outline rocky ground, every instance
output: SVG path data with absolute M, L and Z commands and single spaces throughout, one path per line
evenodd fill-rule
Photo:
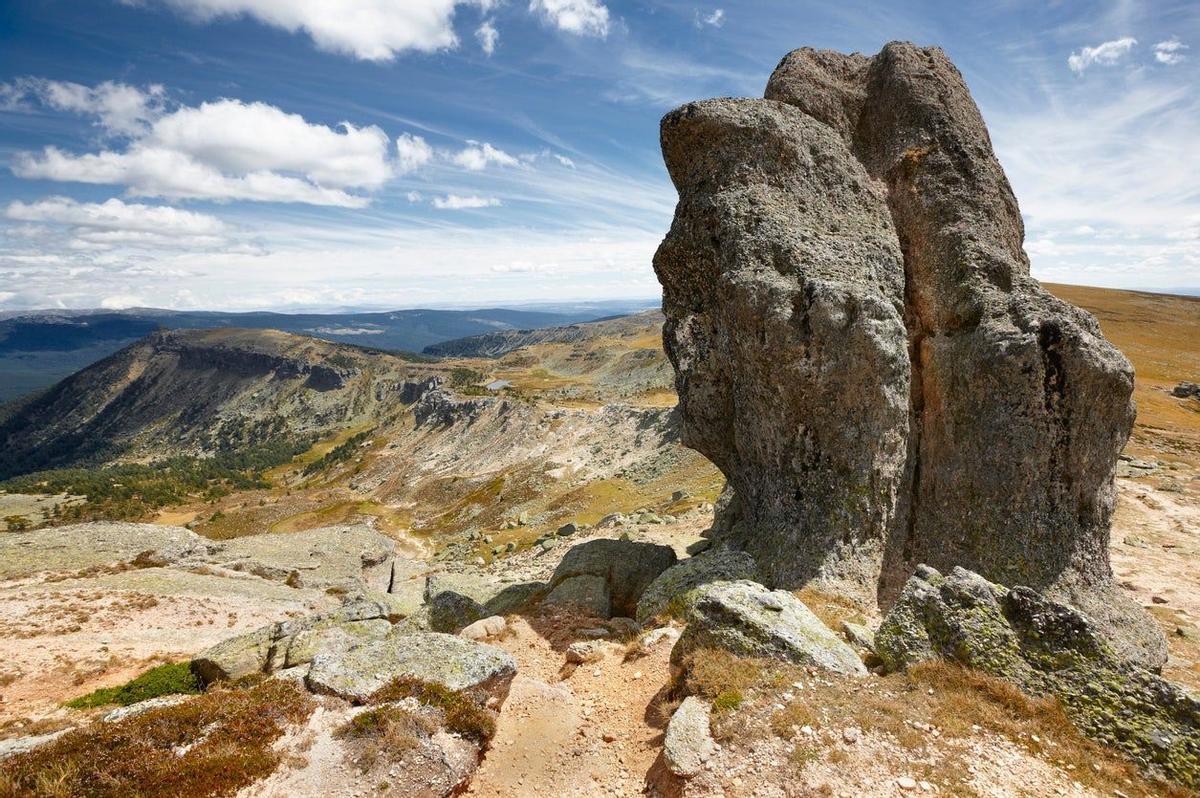
M 552 580 L 568 550 L 595 538 L 667 545 L 679 559 L 702 546 L 722 480 L 711 464 L 680 446 L 658 382 L 629 381 L 617 403 L 599 402 L 612 387 L 569 369 L 604 350 L 612 374 L 658 332 L 652 323 L 639 335 L 625 328 L 603 343 L 554 340 L 471 364 L 489 378 L 504 376 L 528 393 L 436 392 L 384 425 L 356 424 L 326 439 L 292 465 L 272 472 L 273 487 L 165 508 L 156 525 L 36 529 L 0 534 L 0 749 L 19 738 L 93 723 L 101 711 L 63 708 L 63 701 L 123 683 L 158 663 L 185 661 L 231 637 L 368 600 L 380 609 L 353 629 L 367 632 L 424 624 L 430 577 L 490 585 L 477 596 L 490 612 L 497 593 Z M 240 789 L 243 796 L 417 794 L 395 772 L 418 772 L 476 795 L 922 795 L 1160 795 L 1105 750 L 1089 749 L 1039 708 L 997 705 L 988 685 L 959 684 L 943 675 L 845 677 L 805 668 L 784 672 L 761 668 L 732 682 L 699 684 L 714 741 L 683 779 L 667 761 L 668 721 L 684 696 L 669 659 L 681 622 L 613 627 L 537 604 L 497 608 L 505 628 L 481 639 L 512 656 L 516 669 L 488 745 L 463 745 L 435 712 L 409 736 L 390 731 L 408 759 L 364 762 L 372 748 L 338 735 L 367 708 L 318 692 L 271 744 L 278 763 Z M 1200 558 L 1200 402 L 1166 390 L 1197 364 L 1188 334 L 1144 372 L 1140 295 L 1107 296 L 1099 314 L 1107 334 L 1135 357 L 1142 417 L 1118 470 L 1116 515 L 1110 550 L 1120 589 L 1157 619 L 1171 646 L 1164 676 L 1194 690 L 1200 688 L 1200 608 L 1196 566 Z M 811 590 L 799 597 L 835 632 L 845 619 L 874 629 L 882 620 L 876 608 Z M 361 431 L 368 433 L 348 459 L 306 474 L 306 468 Z M 587 602 L 597 601 L 596 582 L 583 577 L 562 590 Z M 0 497 L 37 515 L 38 497 Z M 406 703 L 411 716 L 430 712 Z

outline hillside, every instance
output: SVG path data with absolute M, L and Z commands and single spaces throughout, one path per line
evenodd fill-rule
M 392 355 L 274 331 L 223 329 L 156 332 L 79 372 L 22 405 L 0 425 L 0 479 L 41 469 L 128 459 L 210 454 L 246 449 L 280 440 L 298 440 L 326 435 L 332 430 L 378 416 L 398 400 L 408 382 L 426 378 L 432 371 Z
M 610 305 L 546 309 L 506 309 L 452 310 L 420 309 L 358 313 L 304 313 L 290 314 L 261 312 L 231 313 L 137 309 L 118 311 L 32 311 L 0 315 L 0 404 L 46 387 L 76 371 L 99 360 L 157 329 L 211 329 L 215 328 L 272 329 L 332 341 L 384 349 L 416 352 L 433 343 L 500 330 L 533 329 L 589 320 L 612 312 Z

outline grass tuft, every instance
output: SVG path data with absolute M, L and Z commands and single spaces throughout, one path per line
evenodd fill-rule
M 408 677 L 401 677 L 394 680 L 371 696 L 370 703 L 377 704 L 396 702 L 411 697 L 422 703 L 439 709 L 444 713 L 447 730 L 486 746 L 496 732 L 495 716 L 468 697 L 440 685 Z

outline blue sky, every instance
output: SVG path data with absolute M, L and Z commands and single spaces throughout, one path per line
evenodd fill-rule
M 675 197 L 658 153 L 657 126 L 662 113 L 688 100 L 714 96 L 760 96 L 772 68 L 787 51 L 803 45 L 872 53 L 894 38 L 943 46 L 968 80 L 1022 206 L 1035 275 L 1044 280 L 1153 290 L 1200 291 L 1200 8 L 1195 2 L 694 2 L 588 0 L 8 0 L 0 5 L 0 308 L 146 306 L 225 309 L 377 308 L 657 296 L 649 258 L 670 222 Z

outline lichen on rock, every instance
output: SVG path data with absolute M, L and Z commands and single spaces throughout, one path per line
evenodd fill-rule
M 1088 617 L 1025 586 L 1007 589 L 960 567 L 945 575 L 923 566 L 908 582 L 875 636 L 876 652 L 888 669 L 899 670 L 925 660 L 943 658 L 1013 682 L 1030 694 L 1055 696 L 1072 722 L 1089 737 L 1121 750 L 1153 772 L 1194 788 L 1200 785 L 1200 701 L 1177 686 L 1119 656 Z

